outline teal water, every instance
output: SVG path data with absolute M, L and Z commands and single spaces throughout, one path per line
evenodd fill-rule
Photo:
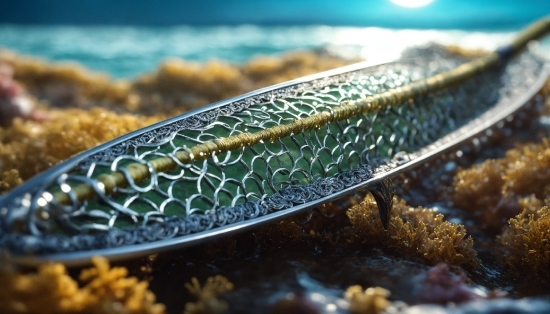
M 12 50 L 22 54 L 36 56 L 52 61 L 70 61 L 79 63 L 92 70 L 109 73 L 113 78 L 133 78 L 145 72 L 153 71 L 163 59 L 175 57 L 191 61 L 204 62 L 213 58 L 233 63 L 242 63 L 257 55 L 279 55 L 289 50 L 324 49 L 346 57 L 358 56 L 374 62 L 395 59 L 407 47 L 435 42 L 446 44 L 457 44 L 472 48 L 493 49 L 509 41 L 516 32 L 510 31 L 493 31 L 487 32 L 456 30 L 403 30 L 369 27 L 307 26 L 188 26 L 166 27 L 106 26 L 99 27 L 89 26 L 36 26 L 0 25 L 0 48 Z M 543 43 L 543 52 L 550 57 L 550 41 L 546 39 Z
M 343 1 L 327 0 L 234 0 L 227 1 L 211 0 L 192 1 L 170 0 L 114 0 L 19 0 L 17 1 L 4 1 L 0 7 L 0 23 L 35 25 L 136 25 L 146 26 L 206 25 L 290 25 L 373 26 L 400 29 L 406 28 L 425 29 L 436 28 L 441 29 L 484 30 L 514 30 L 550 13 L 550 1 L 544 0 L 350 0 Z

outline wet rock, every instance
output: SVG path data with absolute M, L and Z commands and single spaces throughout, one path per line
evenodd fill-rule
M 298 295 L 291 293 L 289 293 L 275 303 L 272 308 L 272 313 L 286 313 L 309 314 L 316 314 L 321 313 L 319 309 L 310 301 L 302 295 Z
M 460 303 L 480 299 L 483 297 L 472 288 L 466 284 L 466 277 L 464 273 L 456 274 L 452 273 L 448 265 L 444 263 L 440 263 L 427 271 L 426 275 L 421 277 L 418 283 L 420 290 L 418 297 L 419 303 L 434 303 L 439 304 L 456 303 Z
M 504 299 L 484 300 L 480 300 L 464 303 L 456 307 L 447 307 L 436 305 L 418 305 L 406 308 L 402 313 L 411 314 L 437 314 L 441 313 L 456 314 L 505 314 L 550 313 L 550 301 L 532 298 L 526 298 L 520 300 Z

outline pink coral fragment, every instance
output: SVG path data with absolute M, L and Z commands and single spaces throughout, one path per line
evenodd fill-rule
M 471 287 L 466 284 L 466 276 L 462 273 L 459 275 L 453 274 L 450 270 L 448 265 L 444 263 L 440 263 L 428 270 L 424 278 L 419 282 L 421 291 L 418 296 L 420 303 L 434 303 L 438 304 L 459 303 L 470 301 L 483 298 Z
M 25 119 L 36 121 L 43 121 L 48 119 L 48 116 L 46 112 L 36 109 L 33 103 L 29 97 L 25 95 L 24 90 L 20 84 L 13 80 L 14 72 L 13 68 L 9 65 L 5 63 L 0 63 L 0 126 L 10 125 L 13 119 L 17 117 L 21 117 Z

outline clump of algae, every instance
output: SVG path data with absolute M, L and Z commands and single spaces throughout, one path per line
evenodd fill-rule
M 501 254 L 500 262 L 508 266 L 511 271 L 517 275 L 526 275 L 533 278 L 550 279 L 550 217 L 548 213 L 550 186 L 550 138 L 542 138 L 539 143 L 522 144 L 513 149 L 508 150 L 503 158 L 487 160 L 481 164 L 459 171 L 455 177 L 450 195 L 456 205 L 468 211 L 478 218 L 480 224 L 485 230 L 495 234 L 501 234 L 496 237 L 497 249 Z M 548 80 L 540 93 L 544 96 L 550 95 L 550 80 Z M 550 101 L 547 96 L 544 110 L 540 113 L 547 116 L 550 112 Z
M 0 62 L 8 64 L 15 69 L 15 78 L 32 94 L 38 99 L 54 107 L 66 108 L 70 107 L 85 108 L 102 107 L 117 111 L 128 112 L 150 115 L 161 113 L 168 115 L 174 115 L 226 98 L 242 94 L 249 91 L 309 74 L 317 73 L 359 61 L 360 60 L 347 60 L 327 54 L 306 51 L 288 53 L 278 58 L 270 57 L 258 57 L 243 65 L 235 65 L 219 61 L 211 61 L 201 64 L 175 59 L 164 60 L 155 72 L 142 75 L 133 81 L 123 80 L 114 81 L 105 74 L 94 73 L 76 64 L 67 63 L 59 64 L 50 64 L 42 60 L 18 55 L 6 50 L 0 50 Z
M 191 294 L 192 294 L 197 298 L 197 302 L 193 303 L 186 303 L 184 313 L 189 314 L 206 314 L 211 313 L 216 314 L 225 312 L 228 308 L 227 302 L 219 299 L 219 296 L 232 290 L 233 290 L 233 284 L 226 278 L 218 274 L 217 276 L 208 278 L 204 286 L 202 288 L 196 276 L 192 278 L 191 283 L 185 283 L 185 286 Z
M 18 170 L 14 169 L 11 169 L 0 174 L 0 194 L 11 189 L 16 186 L 22 183 L 23 181 L 19 174 Z
M 531 195 L 539 199 L 544 199 L 550 190 L 550 142 L 549 138 L 544 138 L 540 143 L 523 145 L 517 148 L 508 150 L 504 158 L 488 160 L 478 165 L 462 170 L 455 176 L 451 193 L 451 198 L 457 206 L 473 213 L 490 230 L 499 232 L 509 219 L 522 211 L 518 203 L 521 198 Z
M 156 72 L 142 75 L 132 84 L 131 91 L 139 100 L 136 109 L 140 112 L 148 113 L 153 112 L 157 108 L 166 113 L 171 114 L 181 113 L 183 108 L 189 109 L 199 107 L 226 98 L 239 95 L 246 92 L 306 75 L 316 73 L 349 64 L 356 60 L 346 60 L 328 55 L 305 51 L 289 53 L 277 58 L 273 57 L 257 57 L 244 65 L 234 65 L 219 61 L 211 61 L 204 64 L 200 64 L 174 59 L 164 61 Z
M 504 248 L 503 259 L 506 264 L 514 271 L 522 274 L 526 274 L 531 277 L 546 280 L 550 279 L 550 207 L 544 206 L 536 211 L 528 207 L 523 210 L 522 213 L 509 220 L 509 225 L 500 236 L 497 237 L 497 242 Z
M 329 224 L 323 225 L 320 219 L 315 220 L 315 216 L 308 223 L 299 225 L 293 218 L 271 224 L 257 229 L 254 234 L 257 243 L 263 247 L 287 247 L 301 243 L 327 244 L 333 246 L 351 244 L 397 251 L 400 255 L 420 259 L 431 265 L 444 262 L 451 265 L 469 268 L 477 268 L 481 261 L 476 257 L 477 253 L 473 248 L 473 239 L 467 235 L 464 225 L 444 221 L 444 216 L 430 209 L 420 207 L 414 208 L 408 206 L 403 199 L 394 199 L 394 204 L 388 230 L 384 230 L 378 214 L 378 208 L 373 197 L 369 193 L 361 203 L 353 205 L 346 212 L 348 223 L 334 227 Z M 343 218 L 337 217 L 332 217 L 325 220 L 338 220 Z
M 18 119 L 9 128 L 0 128 L 0 171 L 6 179 L 2 179 L 0 185 L 12 188 L 15 182 L 12 177 L 16 175 L 13 170 L 17 171 L 20 177 L 25 180 L 50 167 L 80 152 L 94 147 L 104 142 L 139 128 L 144 127 L 158 121 L 162 117 L 141 117 L 125 114 L 119 115 L 111 111 L 99 108 L 95 108 L 89 111 L 78 109 L 72 109 L 61 111 L 54 111 L 50 113 L 51 119 L 40 123 Z
M 403 200 L 395 199 L 388 230 L 384 230 L 381 225 L 377 206 L 372 196 L 368 195 L 362 203 L 354 206 L 348 210 L 347 214 L 352 225 L 352 241 L 371 246 L 380 246 L 395 249 L 403 256 L 420 258 L 429 264 L 436 264 L 442 262 L 457 266 L 472 268 L 479 266 L 480 262 L 476 257 L 477 253 L 473 248 L 473 239 L 466 236 L 466 230 L 463 225 L 444 221 L 444 216 L 433 211 L 422 207 L 414 208 L 408 206 Z
M 380 313 L 384 310 L 391 304 L 387 299 L 391 293 L 387 290 L 380 287 L 375 287 L 367 288 L 364 292 L 362 287 L 358 285 L 355 285 L 350 287 L 346 290 L 344 295 L 350 304 L 349 308 L 351 312 L 355 314 L 366 313 Z
M 94 268 L 85 269 L 80 273 L 79 280 L 84 286 L 79 287 L 79 283 L 71 278 L 62 264 L 45 264 L 40 266 L 37 273 L 27 274 L 21 274 L 8 267 L 7 263 L 0 264 L 0 277 L 3 283 L 0 288 L 0 308 L 4 311 L 16 313 L 151 313 L 164 313 L 165 309 L 164 305 L 155 303 L 155 295 L 147 289 L 149 284 L 144 281 L 140 282 L 134 277 L 128 277 L 128 269 L 121 267 L 115 267 L 111 268 L 107 260 L 101 257 L 93 257 Z

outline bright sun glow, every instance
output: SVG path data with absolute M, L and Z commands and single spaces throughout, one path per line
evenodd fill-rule
M 392 2 L 397 5 L 405 7 L 414 8 L 425 6 L 433 2 L 435 0 L 389 0 Z

